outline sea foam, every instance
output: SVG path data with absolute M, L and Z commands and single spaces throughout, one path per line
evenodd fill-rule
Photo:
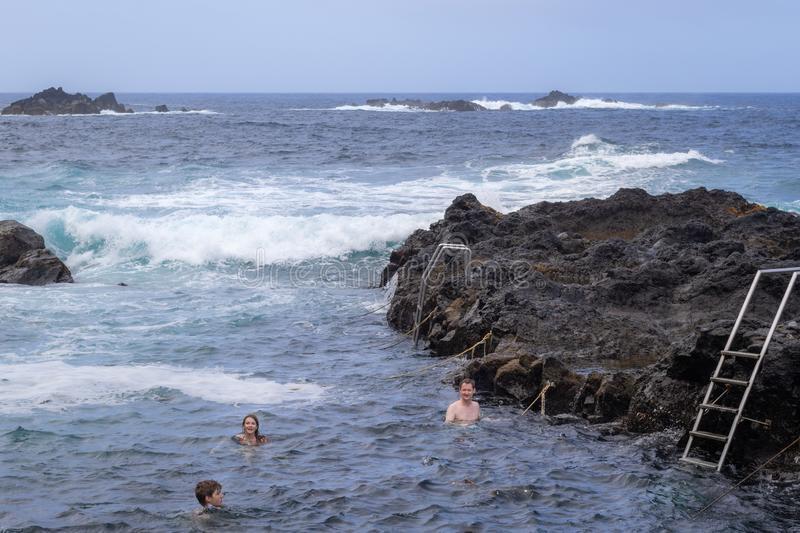
M 88 404 L 117 404 L 140 398 L 157 388 L 170 389 L 192 397 L 224 404 L 273 404 L 293 400 L 315 400 L 323 394 L 324 388 L 312 383 L 280 383 L 242 373 L 231 373 L 216 369 L 199 369 L 165 365 L 74 366 L 58 360 L 34 363 L 0 365 L 1 384 L 0 389 L 0 414 L 27 412 L 37 409 L 62 410 Z
M 66 262 L 69 267 L 104 266 L 132 259 L 146 258 L 151 262 L 178 261 L 194 265 L 231 259 L 245 261 L 254 261 L 258 250 L 259 259 L 272 263 L 342 255 L 350 252 L 371 250 L 386 251 L 388 243 L 401 240 L 430 218 L 405 214 L 353 216 L 326 214 L 303 216 L 212 215 L 193 212 L 179 211 L 153 218 L 142 217 L 131 214 L 114 214 L 73 207 L 40 211 L 26 222 L 68 253 Z M 56 235 L 60 235 L 68 241 L 61 243 Z
M 492 100 L 485 98 L 472 100 L 472 102 L 492 111 L 500 110 L 504 108 L 516 111 L 539 111 L 573 109 L 639 110 L 663 110 L 667 111 L 684 110 L 701 110 L 718 109 L 718 106 L 703 106 L 680 104 L 647 104 L 595 98 L 579 98 L 575 103 L 571 104 L 560 102 L 554 107 L 542 107 L 529 102 L 520 102 L 508 100 Z M 344 105 L 335 107 L 330 110 L 345 111 L 372 111 L 395 112 L 438 112 L 430 110 L 421 109 L 397 104 L 391 104 L 383 106 L 357 105 Z M 441 112 L 450 112 L 443 109 Z

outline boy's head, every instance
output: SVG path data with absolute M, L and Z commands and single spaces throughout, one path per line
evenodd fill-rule
M 221 484 L 214 480 L 204 480 L 197 483 L 195 491 L 195 494 L 200 504 L 204 506 L 209 505 L 216 507 L 221 507 L 223 498 L 222 488 Z

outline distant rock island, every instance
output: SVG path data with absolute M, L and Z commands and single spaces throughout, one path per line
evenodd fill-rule
M 391 105 L 400 105 L 415 109 L 431 111 L 485 111 L 489 109 L 477 103 L 463 99 L 426 102 L 418 99 L 405 99 L 399 100 L 395 98 L 390 99 L 382 98 L 377 99 L 368 99 L 365 105 L 373 107 L 385 107 Z M 560 102 L 569 105 L 576 103 L 580 98 L 555 90 L 553 90 L 545 96 L 535 100 L 530 104 L 545 108 L 556 107 Z M 511 110 L 510 106 L 506 104 L 500 110 Z
M 1 115 L 48 115 L 71 114 L 98 114 L 102 111 L 108 110 L 119 113 L 133 113 L 132 109 L 126 107 L 118 102 L 113 92 L 103 94 L 94 99 L 80 93 L 72 94 L 67 93 L 60 87 L 56 88 L 51 87 L 26 99 L 15 101 L 1 111 Z

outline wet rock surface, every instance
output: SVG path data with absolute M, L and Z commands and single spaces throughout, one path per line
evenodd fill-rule
M 687 432 L 757 269 L 800 266 L 800 218 L 793 214 L 754 204 L 735 193 L 701 188 L 654 197 L 639 189 L 621 189 L 609 198 L 559 203 L 541 202 L 504 215 L 482 204 L 470 193 L 456 198 L 442 219 L 426 230 L 417 230 L 392 254 L 383 274 L 384 282 L 397 275 L 397 285 L 387 317 L 391 325 L 403 331 L 412 329 L 422 273 L 439 243 L 467 243 L 473 254 L 465 273 L 465 253 L 447 251 L 432 271 L 422 316 L 434 313 L 419 331 L 434 356 L 449 356 L 470 347 L 492 332 L 485 357 L 479 346 L 452 380 L 470 375 L 484 396 L 527 406 L 549 381 L 545 410 L 548 415 L 566 414 L 594 422 L 616 422 L 633 432 L 653 432 L 675 427 Z M 741 423 L 729 454 L 731 461 L 755 460 L 800 434 L 800 329 L 795 321 L 800 313 L 800 296 L 790 299 L 748 401 L 744 416 L 772 424 Z M 763 277 L 731 350 L 759 351 L 790 276 L 778 274 Z M 746 378 L 753 361 L 737 359 L 725 363 L 722 376 Z M 736 406 L 742 391 L 715 387 L 720 404 Z M 706 417 L 708 432 L 730 424 L 732 415 L 717 412 Z
M 66 92 L 60 87 L 56 88 L 51 87 L 28 98 L 13 102 L 2 110 L 1 115 L 49 115 L 72 114 L 97 114 L 105 110 L 121 113 L 132 113 L 132 110 L 117 102 L 115 95 L 111 92 L 103 94 L 94 99 L 80 93 L 71 94 Z
M 44 246 L 44 239 L 32 229 L 12 220 L 2 220 L 0 224 L 0 283 L 11 283 L 31 285 L 44 285 L 49 283 L 68 282 L 73 282 L 71 274 L 66 265 Z

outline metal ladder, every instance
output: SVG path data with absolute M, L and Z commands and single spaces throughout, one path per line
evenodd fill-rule
M 419 326 L 422 319 L 422 313 L 429 276 L 446 249 L 463 251 L 466 253 L 465 270 L 465 277 L 469 279 L 469 267 L 472 255 L 471 249 L 466 245 L 454 243 L 439 243 L 431 259 L 423 273 L 420 284 L 420 287 L 415 315 L 415 319 L 413 337 L 414 346 L 417 347 L 419 336 Z
M 771 340 L 800 271 L 800 267 L 759 270 L 756 274 L 725 346 L 721 353 L 719 361 L 709 383 L 707 391 L 701 404 L 682 457 L 681 461 L 698 466 L 715 469 L 719 472 L 722 467 L 738 425 L 743 419 L 758 423 L 764 423 L 742 416 L 749 395 Z M 745 312 L 751 300 L 762 274 L 793 273 L 759 354 L 731 350 L 731 345 L 737 333 Z M 714 410 L 735 415 L 727 435 L 698 430 L 703 416 L 708 410 Z M 720 371 L 725 361 L 729 357 L 756 360 L 748 381 L 720 377 Z M 717 463 L 688 456 L 695 438 L 711 440 L 724 443 L 724 447 Z M 718 405 L 715 400 L 709 403 L 715 385 L 730 387 L 744 387 L 744 392 L 737 408 Z

